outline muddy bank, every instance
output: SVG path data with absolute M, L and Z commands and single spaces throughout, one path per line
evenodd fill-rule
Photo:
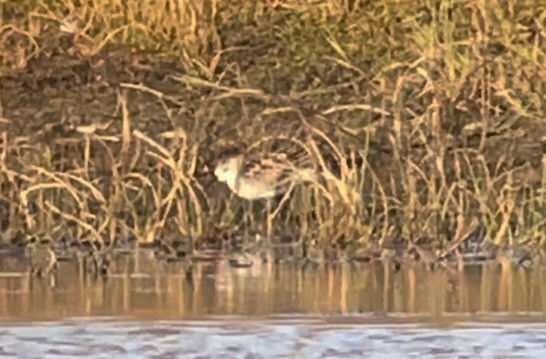
M 157 13 L 137 2 L 125 5 L 74 4 L 69 0 L 36 8 L 31 3 L 2 5 L 3 31 L 0 82 L 0 212 L 0 231 L 2 243 L 26 243 L 29 237 L 59 243 L 93 243 L 96 248 L 120 240 L 147 244 L 160 240 L 173 247 L 183 240 L 199 251 L 247 233 L 265 233 L 265 203 L 251 204 L 233 195 L 211 175 L 211 167 L 218 155 L 229 148 L 255 149 L 259 155 L 289 151 L 294 142 L 309 151 L 311 163 L 320 169 L 333 162 L 336 176 L 327 182 L 295 187 L 272 226 L 276 238 L 287 237 L 293 242 L 303 241 L 304 250 L 318 258 L 342 251 L 344 256 L 400 242 L 427 246 L 440 257 L 478 226 L 484 243 L 507 251 L 522 243 L 530 253 L 512 256 L 525 263 L 545 241 L 545 110 L 538 94 L 543 93 L 545 41 L 538 22 L 545 7 L 542 3 L 502 4 L 502 12 L 465 2 L 428 8 L 412 3 L 388 4 L 352 2 L 345 7 L 301 4 L 286 6 L 264 1 L 232 8 L 229 1 L 177 11 L 163 11 L 171 6 L 158 1 Z

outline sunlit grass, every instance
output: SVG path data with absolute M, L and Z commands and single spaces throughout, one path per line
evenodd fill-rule
M 49 1 L 7 2 L 0 4 L 0 76 L 17 80 L 20 73 L 54 53 L 90 62 L 97 68 L 110 61 L 109 52 L 126 46 L 126 56 L 149 64 L 147 75 L 108 86 L 116 105 L 94 104 L 104 118 L 94 120 L 108 126 L 80 125 L 64 138 L 34 141 L 33 133 L 15 134 L 13 129 L 30 120 L 8 105 L 0 115 L 0 209 L 4 241 L 13 239 L 16 233 L 51 233 L 52 238 L 92 238 L 99 243 L 126 236 L 145 244 L 172 232 L 195 243 L 216 230 L 241 230 L 249 206 L 212 183 L 205 170 L 221 148 L 231 145 L 267 147 L 265 139 L 294 142 L 308 153 L 323 174 L 321 181 L 296 188 L 275 218 L 275 231 L 326 244 L 382 244 L 400 238 L 407 240 L 423 239 L 445 246 L 474 221 L 485 228 L 486 238 L 498 245 L 522 242 L 543 244 L 546 237 L 546 124 L 544 97 L 546 34 L 546 6 L 540 1 L 411 1 L 167 1 Z M 69 20 L 75 26 L 72 34 L 61 34 L 60 25 Z M 154 71 L 161 72 L 164 62 L 172 65 L 159 80 L 153 78 Z M 260 221 L 266 218 L 253 213 L 251 218 Z M 15 106 L 34 106 L 21 100 Z M 331 170 L 331 161 L 337 163 L 338 171 Z M 154 110 L 141 110 L 148 103 Z

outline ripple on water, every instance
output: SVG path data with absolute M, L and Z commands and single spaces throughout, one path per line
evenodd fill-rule
M 462 323 L 442 328 L 420 324 L 407 325 L 379 324 L 367 325 L 363 323 L 342 326 L 316 322 L 249 321 L 232 318 L 228 321 L 187 322 L 147 321 L 109 321 L 89 319 L 49 322 L 19 323 L 12 325 L 0 324 L 0 355 L 27 358 L 49 358 L 68 357 L 91 358 L 142 358 L 146 357 L 169 358 L 202 358 L 206 357 L 235 358 L 273 358 L 294 357 L 317 358 L 333 357 L 340 358 L 442 358 L 463 357 L 542 358 L 546 347 L 546 324 L 529 326 L 525 324 L 483 324 L 479 326 Z

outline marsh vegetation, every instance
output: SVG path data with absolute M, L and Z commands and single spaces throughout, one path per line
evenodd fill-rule
M 118 241 L 145 244 L 160 242 L 174 252 L 179 241 L 194 251 L 235 241 L 243 234 L 263 231 L 263 205 L 239 199 L 214 180 L 210 165 L 225 148 L 254 148 L 265 153 L 295 146 L 309 154 L 317 168 L 329 169 L 334 162 L 336 175 L 324 182 L 295 187 L 272 225 L 277 238 L 288 238 L 308 249 L 303 254 L 333 250 L 354 256 L 362 249 L 381 248 L 393 243 L 416 243 L 434 246 L 443 256 L 470 237 L 499 248 L 523 244 L 540 249 L 546 237 L 546 4 L 539 0 L 364 1 L 354 0 L 293 1 L 117 0 L 25 1 L 0 2 L 0 231 L 4 244 L 23 243 L 29 235 L 68 247 L 86 241 L 96 248 L 106 248 Z

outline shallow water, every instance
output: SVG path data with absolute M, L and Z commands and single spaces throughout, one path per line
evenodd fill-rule
M 222 358 L 287 357 L 434 357 L 542 357 L 546 349 L 546 290 L 543 268 L 525 269 L 506 263 L 469 266 L 462 271 L 440 269 L 432 273 L 416 263 L 402 265 L 402 271 L 394 272 L 389 265 L 380 263 L 351 265 L 333 264 L 303 266 L 299 264 L 257 265 L 247 269 L 235 269 L 223 262 L 198 264 L 195 268 L 192 282 L 185 278 L 183 264 L 158 262 L 149 251 L 142 251 L 135 256 L 124 256 L 113 262 L 111 275 L 103 279 L 86 275 L 76 262 L 61 262 L 55 275 L 48 278 L 32 278 L 25 274 L 26 264 L 18 258 L 5 257 L 0 262 L 0 356 L 43 357 L 104 357 L 218 357 Z
M 336 325 L 320 319 L 301 319 L 292 321 L 246 321 L 230 319 L 202 322 L 135 321 L 131 322 L 104 320 L 70 320 L 10 326 L 0 325 L 0 355 L 34 358 L 55 357 L 106 358 L 330 358 L 336 357 L 353 358 L 516 358 L 544 357 L 546 349 L 546 328 L 512 324 L 479 326 L 465 323 L 446 328 L 438 328 L 413 324 Z

